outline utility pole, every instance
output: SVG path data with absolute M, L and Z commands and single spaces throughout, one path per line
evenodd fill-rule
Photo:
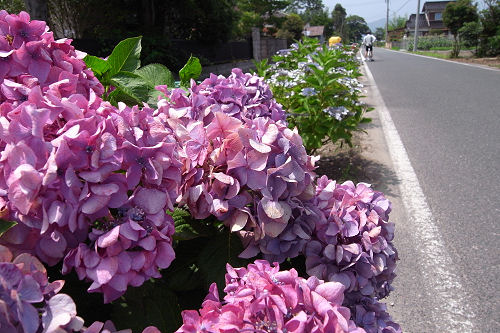
M 387 46 L 388 40 L 388 28 L 389 12 L 389 0 L 386 0 L 387 8 L 386 16 L 385 33 L 385 43 Z
M 413 52 L 415 52 L 417 51 L 418 35 L 418 28 L 419 20 L 420 12 L 419 14 L 420 8 L 420 0 L 417 0 L 418 4 L 417 5 L 417 9 L 415 23 L 414 43 L 413 48 Z

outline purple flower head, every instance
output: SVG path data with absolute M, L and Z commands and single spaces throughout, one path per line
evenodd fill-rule
M 52 85 L 59 81 L 57 90 L 61 93 L 58 97 L 68 97 L 72 94 L 82 94 L 86 99 L 93 101 L 104 92 L 104 88 L 94 76 L 92 72 L 85 69 L 85 65 L 82 59 L 71 45 L 69 40 L 62 40 L 54 41 L 52 34 L 44 22 L 35 20 L 31 21 L 28 13 L 22 12 L 18 15 L 8 13 L 4 11 L 0 17 L 0 78 L 31 87 L 39 86 L 41 91 L 50 90 Z M 11 100 L 15 96 L 11 90 L 2 88 L 0 92 L 0 102 Z M 28 94 L 17 94 L 18 102 L 23 102 Z M 22 76 L 31 76 L 31 85 L 23 81 Z
M 3 18 L 4 22 L 8 25 L 9 29 L 8 33 L 4 33 L 4 37 L 12 48 L 19 48 L 23 43 L 27 43 L 33 41 L 37 41 L 41 39 L 44 34 L 49 30 L 44 21 L 39 21 L 35 20 L 31 21 L 28 13 L 22 11 L 17 15 L 13 14 L 9 15 L 5 15 Z
M 316 224 L 312 239 L 305 247 L 307 273 L 329 281 L 337 281 L 343 283 L 347 292 L 366 296 L 385 297 L 392 289 L 390 285 L 395 276 L 394 272 L 397 258 L 397 253 L 391 242 L 393 238 L 394 224 L 387 222 L 390 209 L 390 202 L 379 192 L 375 192 L 366 184 L 361 183 L 355 186 L 351 181 L 339 185 L 323 176 L 318 181 L 314 202 L 324 215 L 324 219 L 319 219 Z
M 47 273 L 43 265 L 34 257 L 28 254 L 22 254 L 14 259 L 9 250 L 5 247 L 0 245 L 0 252 L 2 259 L 0 266 L 0 321 L 2 325 L 2 331 L 9 332 L 19 332 L 34 333 L 43 330 L 49 332 L 60 330 L 64 332 L 72 332 L 72 329 L 79 330 L 83 325 L 83 320 L 76 316 L 76 308 L 72 299 L 64 294 L 57 294 L 62 288 L 64 281 L 48 282 Z M 41 319 L 38 313 L 42 313 Z
M 172 217 L 166 214 L 167 194 L 159 190 L 138 187 L 127 203 L 115 209 L 109 209 L 110 215 L 97 219 L 89 236 L 92 246 L 83 243 L 68 253 L 64 260 L 64 272 L 75 269 L 80 279 L 87 279 L 93 282 L 89 288 L 89 292 L 102 292 L 106 303 L 114 300 L 122 295 L 126 290 L 128 285 L 138 286 L 151 277 L 160 278 L 159 269 L 167 268 L 175 257 L 172 247 L 172 235 L 174 231 L 174 225 Z
M 207 125 L 213 118 L 215 112 L 220 111 L 238 119 L 253 119 L 261 117 L 271 118 L 276 121 L 283 121 L 286 119 L 284 110 L 273 98 L 272 92 L 263 79 L 255 75 L 244 73 L 236 67 L 227 78 L 221 75 L 217 76 L 213 74 L 200 84 L 195 84 L 191 87 L 189 99 L 179 90 L 173 90 L 168 97 L 172 100 L 173 104 L 163 103 L 159 104 L 161 111 L 173 118 L 187 117 L 196 120 L 201 120 Z
M 344 288 L 341 283 L 329 282 L 324 282 L 313 277 L 306 280 L 298 276 L 297 272 L 293 268 L 289 271 L 279 271 L 278 263 L 272 266 L 266 261 L 259 260 L 245 268 L 234 268 L 227 264 L 226 284 L 224 302 L 219 302 L 216 284 L 212 285 L 200 311 L 186 311 L 182 312 L 183 324 L 176 332 L 196 332 L 207 330 L 214 332 L 241 332 L 246 331 L 273 332 L 366 332 L 349 319 L 350 310 L 342 306 Z

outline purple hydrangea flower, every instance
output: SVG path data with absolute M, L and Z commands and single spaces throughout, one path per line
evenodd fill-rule
M 367 184 L 361 183 L 356 186 L 350 181 L 338 185 L 324 176 L 317 180 L 316 196 L 314 201 L 318 208 L 323 211 L 325 219 L 318 219 L 312 239 L 306 246 L 305 251 L 307 270 L 309 274 L 328 281 L 336 281 L 344 284 L 347 293 L 358 293 L 362 295 L 381 298 L 387 296 L 391 289 L 390 283 L 394 278 L 397 253 L 391 242 L 394 235 L 394 224 L 388 222 L 388 215 L 391 209 L 389 201 L 379 192 L 373 191 Z
M 210 292 L 203 303 L 201 311 L 183 311 L 183 324 L 176 332 L 181 333 L 205 331 L 216 332 L 242 332 L 246 331 L 261 332 L 354 332 L 366 332 L 357 326 L 349 319 L 350 311 L 341 305 L 343 300 L 343 285 L 335 282 L 324 282 L 312 276 L 308 279 L 300 278 L 294 269 L 287 271 L 280 271 L 277 263 L 273 266 L 263 260 L 259 260 L 245 268 L 234 268 L 227 264 L 226 285 L 224 291 L 226 295 L 223 302 L 219 301 L 216 284 L 212 284 Z

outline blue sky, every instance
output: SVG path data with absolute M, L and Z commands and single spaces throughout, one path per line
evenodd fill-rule
M 335 6 L 336 3 L 339 3 L 346 9 L 347 15 L 357 15 L 363 17 L 367 23 L 369 23 L 386 17 L 386 4 L 385 0 L 323 0 L 324 5 L 329 8 L 329 12 L 331 12 Z M 406 17 L 416 12 L 417 8 L 417 0 L 389 0 L 389 16 L 391 19 L 394 15 L 399 16 L 404 16 Z M 479 3 L 479 9 L 485 8 L 482 0 L 477 0 L 473 2 Z M 426 0 L 420 0 L 420 11 L 422 7 Z M 434 2 L 440 0 L 430 0 L 427 2 Z
M 348 15 L 357 15 L 363 17 L 367 23 L 369 23 L 386 17 L 386 4 L 385 0 L 323 0 L 324 5 L 329 8 L 329 13 L 334 8 L 336 3 L 340 3 L 346 10 Z M 411 14 L 416 12 L 417 8 L 417 0 L 390 0 L 389 7 L 389 18 L 393 17 L 396 11 L 396 16 L 408 16 Z M 420 0 L 421 8 L 426 0 Z

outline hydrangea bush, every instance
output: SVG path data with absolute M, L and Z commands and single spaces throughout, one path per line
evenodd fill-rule
M 164 67 L 139 67 L 140 38 L 122 41 L 106 60 L 82 54 L 73 48 L 70 40 L 56 40 L 43 21 L 32 21 L 24 11 L 18 15 L 0 11 L 0 208 L 0 323 L 13 332 L 114 332 L 113 323 L 98 321 L 87 327 L 76 311 L 76 303 L 86 296 L 68 289 L 67 294 L 59 294 L 64 281 L 48 282 L 48 272 L 76 275 L 89 293 L 102 293 L 104 303 L 112 303 L 106 313 L 123 328 L 131 327 L 149 333 L 161 331 L 196 332 L 202 330 L 233 332 L 400 332 L 379 300 L 390 292 L 398 253 L 392 244 L 394 225 L 387 220 L 391 205 L 381 192 L 373 191 L 367 184 L 339 183 L 314 174 L 316 157 L 308 155 L 299 129 L 290 129 L 287 114 L 263 78 L 236 69 L 227 77 L 213 75 L 199 83 L 189 79 L 199 76 L 198 62 L 191 58 L 181 74 L 183 88 L 176 88 Z M 280 271 L 279 263 L 285 266 L 302 261 L 296 268 Z M 210 291 L 199 312 L 191 309 L 199 307 L 209 286 Z
M 266 78 L 276 99 L 287 111 L 287 119 L 291 127 L 297 127 L 303 138 L 305 147 L 309 152 L 313 152 L 328 142 L 351 144 L 352 132 L 359 130 L 358 125 L 363 122 L 370 122 L 369 118 L 364 117 L 365 112 L 370 110 L 359 99 L 362 93 L 362 86 L 357 79 L 360 75 L 358 63 L 355 57 L 357 50 L 347 46 L 337 45 L 331 48 L 325 45 L 321 46 L 316 39 L 305 38 L 288 49 L 279 51 L 273 58 L 273 64 L 268 64 L 266 60 L 258 64 L 258 74 Z

